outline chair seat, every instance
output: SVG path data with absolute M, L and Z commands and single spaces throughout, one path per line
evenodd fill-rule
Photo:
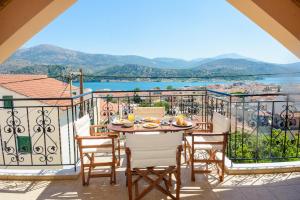
M 112 151 L 112 147 L 98 148 L 86 148 L 86 145 L 87 146 L 104 145 L 112 144 L 112 140 L 110 139 L 83 139 L 82 141 L 82 145 L 85 146 L 85 148 L 82 149 L 83 153 L 111 153 Z M 115 147 L 117 147 L 117 142 L 115 139 L 114 145 L 115 143 Z
M 194 144 L 194 148 L 198 150 L 210 150 L 214 147 L 212 145 L 208 144 Z M 207 139 L 201 136 L 195 136 L 194 138 L 194 142 L 205 142 L 209 140 L 205 140 Z M 192 145 L 192 136 L 186 136 L 186 139 L 190 146 Z

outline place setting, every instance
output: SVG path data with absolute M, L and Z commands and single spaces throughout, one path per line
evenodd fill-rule
M 148 116 L 147 117 L 143 117 L 135 116 L 135 115 L 131 113 L 132 114 L 128 114 L 127 118 L 121 118 L 117 115 L 108 126 L 109 129 L 114 131 L 125 132 L 138 132 L 147 131 L 153 129 L 155 129 L 161 131 L 178 131 L 186 129 L 190 129 L 194 126 L 192 120 L 181 114 L 176 116 L 165 116 L 160 119 L 160 118 Z

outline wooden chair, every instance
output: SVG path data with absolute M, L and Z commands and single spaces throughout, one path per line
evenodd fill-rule
M 110 177 L 111 184 L 116 183 L 116 164 L 120 162 L 116 157 L 115 151 L 119 148 L 119 144 L 118 137 L 115 133 L 105 132 L 98 133 L 94 130 L 98 125 L 90 125 L 90 119 L 88 115 L 86 115 L 76 121 L 75 124 L 76 138 L 79 150 L 81 164 L 81 168 L 82 184 L 87 185 L 89 184 L 90 178 L 99 177 Z M 111 170 L 110 173 L 92 173 L 92 170 L 98 166 L 110 166 Z M 111 154 L 111 161 L 107 162 L 97 162 L 95 158 L 98 154 Z M 86 181 L 85 174 L 85 168 L 88 168 L 87 180 Z M 88 160 L 88 163 L 85 163 L 85 156 Z M 119 158 L 120 160 L 120 153 Z
M 142 198 L 154 188 L 160 191 L 168 196 L 172 199 L 179 199 L 181 181 L 180 174 L 182 144 L 182 134 L 178 133 L 165 133 L 167 134 L 151 135 L 138 135 L 130 134 L 126 135 L 126 144 L 127 166 L 126 172 L 129 200 L 133 200 L 133 186 L 135 189 L 135 195 L 134 199 L 137 200 Z M 172 185 L 172 175 L 174 175 L 176 180 L 176 194 L 175 196 L 171 193 L 170 188 Z M 139 192 L 139 186 L 138 184 L 140 180 L 144 180 L 149 184 L 143 191 Z M 164 187 L 159 184 L 164 182 Z
M 163 107 L 137 107 L 135 108 L 134 108 L 133 112 L 136 117 L 144 118 L 145 117 L 153 117 L 158 118 L 160 119 L 164 117 L 165 113 L 165 108 Z
M 197 124 L 195 129 L 193 129 L 193 132 L 186 135 L 184 143 L 185 158 L 188 164 L 191 164 L 191 180 L 195 182 L 195 173 L 209 173 L 212 171 L 208 167 L 209 164 L 215 164 L 216 166 L 220 181 L 223 181 L 224 177 L 225 167 L 225 154 L 227 142 L 227 137 L 229 133 L 230 120 L 224 116 L 214 111 L 212 123 L 201 122 Z M 195 163 L 206 163 L 206 169 L 195 169 Z M 189 158 L 187 161 L 187 154 L 186 156 L 188 150 Z

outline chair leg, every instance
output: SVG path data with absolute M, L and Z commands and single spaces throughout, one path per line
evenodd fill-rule
M 127 176 L 127 180 L 128 190 L 128 194 L 129 200 L 132 200 L 132 176 L 131 171 L 130 173 L 128 169 Z
M 84 154 L 80 153 L 80 157 L 81 167 L 81 171 L 82 181 L 82 185 L 86 185 L 85 179 L 84 166 L 84 162 L 83 155 Z
M 192 153 L 190 158 L 191 164 L 191 179 L 194 183 L 195 182 L 195 178 L 194 163 L 194 149 L 192 149 Z
M 114 152 L 112 156 L 111 172 L 111 179 L 110 183 L 113 184 L 117 183 L 116 182 L 116 158 Z
M 187 143 L 186 145 L 187 141 L 186 143 L 186 138 L 184 138 L 184 160 L 185 158 L 184 163 L 187 163 Z
M 112 171 L 113 175 L 113 179 L 112 184 L 116 184 L 116 170 L 115 165 L 113 162 Z
M 94 168 L 94 153 L 92 153 L 90 162 L 89 167 L 88 175 L 86 184 L 89 185 L 89 183 L 91 175 L 92 168 Z
M 176 199 L 179 200 L 180 198 L 180 187 L 179 182 L 177 182 L 176 189 Z
M 176 199 L 178 200 L 180 199 L 180 195 L 181 181 L 181 172 L 180 170 L 182 169 L 178 168 L 180 169 L 177 169 L 175 173 L 176 179 Z
M 120 144 L 120 140 L 118 140 L 118 159 L 117 166 L 120 167 L 120 158 L 121 160 L 120 155 L 120 147 L 121 149 Z
M 126 183 L 126 187 L 128 187 L 128 176 L 126 171 L 125 170 L 125 175 Z
M 225 165 L 224 160 L 221 164 L 221 174 L 219 178 L 220 178 L 220 182 L 223 182 L 224 178 L 225 170 Z
M 172 173 L 169 173 L 169 175 L 168 180 L 169 178 L 168 183 L 171 188 L 172 186 Z
M 191 151 L 191 146 L 187 143 L 186 142 L 187 146 L 187 154 L 189 154 L 189 157 L 187 159 L 187 165 L 190 165 L 191 163 L 192 152 Z
M 175 173 L 176 183 L 176 199 L 178 200 L 180 199 L 180 195 L 181 179 L 181 155 L 182 147 L 178 147 L 177 162 L 177 164 L 176 169 L 174 173 Z

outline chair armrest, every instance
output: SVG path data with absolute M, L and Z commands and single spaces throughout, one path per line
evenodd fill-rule
M 100 132 L 97 132 L 97 129 L 95 132 L 95 128 L 100 128 L 105 129 L 108 127 L 105 125 L 91 125 L 90 128 L 90 134 L 93 135 L 98 135 L 96 134 Z
M 110 135 L 114 136 L 118 136 L 118 134 L 114 132 L 97 132 L 99 133 L 95 133 L 99 136 L 103 135 L 106 136 Z
M 118 133 L 112 132 L 95 132 L 94 135 L 91 136 L 108 136 L 112 135 L 113 136 L 117 136 L 118 138 L 119 134 Z
M 87 139 L 110 139 L 119 137 L 116 135 L 104 135 L 102 136 L 76 136 L 77 141 L 78 140 Z
M 115 136 L 119 137 L 119 134 L 117 133 L 112 133 L 100 132 L 96 132 L 91 136 L 102 136 L 113 135 L 117 135 Z
M 213 124 L 209 122 L 196 122 L 196 125 L 193 129 L 193 131 L 202 132 L 212 132 L 213 130 Z

